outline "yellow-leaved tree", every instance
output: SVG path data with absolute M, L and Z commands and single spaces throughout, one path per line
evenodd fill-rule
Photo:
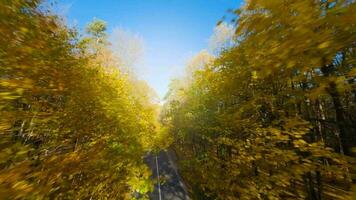
M 183 87 L 179 86 L 182 81 L 174 81 L 167 99 L 162 120 L 174 138 L 173 147 L 177 153 L 181 171 L 188 183 L 195 199 L 342 199 L 353 198 L 352 188 L 355 181 L 355 154 L 353 150 L 356 144 L 355 131 L 355 77 L 356 5 L 354 1 L 342 0 L 319 1 L 303 0 L 247 0 L 242 8 L 234 11 L 238 15 L 233 45 L 224 48 L 212 63 L 207 63 L 204 68 L 193 71 L 193 81 Z
M 0 199 L 118 199 L 147 198 L 147 193 L 153 189 L 150 180 L 150 171 L 141 158 L 156 145 L 156 141 L 147 139 L 155 135 L 157 128 L 157 107 L 147 93 L 148 89 L 130 80 L 129 76 L 120 71 L 120 62 L 112 53 L 106 38 L 106 23 L 97 19 L 88 25 L 86 38 L 79 37 L 76 31 L 66 27 L 58 17 L 39 7 L 41 0 L 16 0 L 12 1 L 1 1 L 0 6 L 0 163 Z

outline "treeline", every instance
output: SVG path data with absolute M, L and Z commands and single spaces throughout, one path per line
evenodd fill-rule
M 162 121 L 174 138 L 173 148 L 177 154 L 182 174 L 189 186 L 195 199 L 309 199 L 313 200 L 330 199 L 353 199 L 356 195 L 355 191 L 356 101 L 356 90 L 355 85 L 356 3 L 351 0 L 248 0 L 242 8 L 234 11 L 236 30 L 232 47 L 225 49 L 202 67 L 195 68 L 193 75 L 188 74 L 186 78 L 173 81 L 162 112 Z
M 65 26 L 60 18 L 49 11 L 40 0 L 1 0 L 0 6 L 0 199 L 131 199 L 135 196 L 145 198 L 152 187 L 149 177 L 151 172 L 143 162 L 142 158 L 146 152 L 157 146 L 157 107 L 148 94 L 148 86 L 120 70 L 119 60 L 112 54 L 107 38 L 105 22 L 97 20 L 89 25 L 85 36 L 80 36 L 76 31 Z

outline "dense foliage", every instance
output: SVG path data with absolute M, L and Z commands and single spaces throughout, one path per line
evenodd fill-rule
M 107 37 L 105 21 L 96 20 L 88 25 L 84 36 L 65 26 L 59 17 L 46 10 L 41 0 L 0 0 L 0 199 L 120 199 L 147 198 L 147 193 L 152 190 L 150 171 L 142 159 L 149 151 L 167 147 L 171 143 L 179 162 L 179 168 L 192 193 L 192 199 L 291 199 L 351 199 L 356 196 L 356 151 L 356 92 L 355 83 L 356 3 L 352 0 L 247 0 L 242 8 L 234 11 L 237 16 L 235 24 L 221 26 L 219 30 L 233 37 L 232 41 L 215 34 L 214 42 L 223 44 L 221 52 L 214 43 L 214 56 L 207 51 L 202 51 L 188 63 L 186 77 L 172 81 L 161 115 L 162 129 L 157 121 L 158 106 L 154 103 L 154 94 L 144 81 L 139 81 L 123 63 L 125 59 L 115 56 Z
M 156 120 L 157 106 L 153 104 L 151 97 L 147 94 L 148 88 L 146 84 L 120 71 L 119 60 L 113 56 L 106 38 L 106 25 L 103 21 L 97 20 L 88 26 L 86 37 L 79 37 L 75 30 L 68 29 L 58 17 L 45 9 L 39 0 L 0 0 L 0 179 L 0 199 L 132 199 L 133 195 L 144 197 L 152 188 L 149 178 L 150 173 L 142 158 L 146 152 L 155 147 L 156 130 L 158 126 Z
M 193 199 L 327 199 L 351 199 L 356 196 L 354 187 L 355 179 L 356 114 L 355 61 L 356 25 L 356 4 L 351 0 L 247 0 L 243 8 L 234 11 L 237 15 L 234 46 L 225 49 L 211 61 L 207 62 L 202 66 L 195 68 L 194 75 L 188 74 L 185 79 L 173 81 L 162 114 L 162 121 L 174 138 L 173 148 L 177 153 L 184 179 L 188 182 L 194 194 Z

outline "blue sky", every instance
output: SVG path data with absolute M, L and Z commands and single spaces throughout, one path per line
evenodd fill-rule
M 224 16 L 229 16 L 227 10 L 236 8 L 241 5 L 241 0 L 99 0 L 58 0 L 58 6 L 70 25 L 75 24 L 81 30 L 95 17 L 106 21 L 108 25 L 108 32 L 111 33 L 113 29 L 119 27 L 138 35 L 144 40 L 144 56 L 142 64 L 145 70 L 143 71 L 138 71 L 138 76 L 142 79 L 146 80 L 151 87 L 156 91 L 161 99 L 168 90 L 169 80 L 183 72 L 185 63 L 191 56 L 208 47 L 208 40 L 217 22 Z

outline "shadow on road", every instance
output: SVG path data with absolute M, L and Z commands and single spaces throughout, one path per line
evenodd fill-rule
M 177 169 L 170 156 L 167 152 L 161 151 L 157 156 L 160 179 L 161 185 L 160 184 L 161 194 L 161 200 L 188 200 L 189 198 L 184 184 L 179 176 L 178 172 L 175 170 Z M 155 159 L 155 155 L 152 154 L 145 157 L 144 159 L 146 163 L 152 171 L 152 179 L 157 180 L 157 169 Z M 159 200 L 158 184 L 155 184 L 154 190 L 149 196 L 151 200 Z

